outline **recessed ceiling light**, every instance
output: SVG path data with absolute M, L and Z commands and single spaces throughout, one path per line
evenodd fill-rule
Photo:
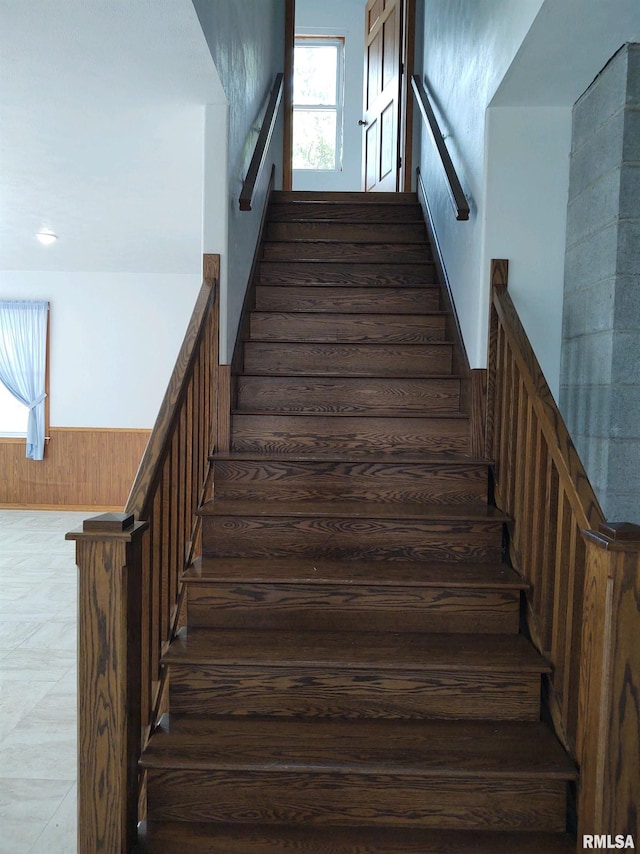
M 57 235 L 49 231 L 41 231 L 36 234 L 38 241 L 42 244 L 46 246 L 53 244 L 58 238 Z

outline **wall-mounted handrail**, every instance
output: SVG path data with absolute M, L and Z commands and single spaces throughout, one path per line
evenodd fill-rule
M 270 143 L 276 123 L 284 89 L 284 73 L 277 73 L 269 101 L 248 171 L 242 189 L 239 200 L 240 211 L 248 211 L 252 210 L 253 197 L 258 180 L 265 164 Z
M 466 197 L 446 146 L 427 92 L 419 76 L 413 75 L 411 81 L 412 89 L 426 126 L 430 134 L 431 139 L 438 153 L 441 164 L 445 174 L 450 198 L 455 211 L 457 220 L 464 221 L 469 219 L 470 209 Z

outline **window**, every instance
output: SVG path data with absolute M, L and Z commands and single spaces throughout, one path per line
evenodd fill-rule
M 26 457 L 40 461 L 44 457 L 45 436 L 48 419 L 48 353 L 49 305 L 48 301 L 10 300 L 0 300 L 0 436 L 9 438 L 22 437 L 26 440 Z
M 0 436 L 7 437 L 26 437 L 27 430 L 28 408 L 12 395 L 2 382 L 0 382 Z
M 295 43 L 294 64 L 293 120 L 293 169 L 341 171 L 342 167 L 344 38 L 298 36 Z

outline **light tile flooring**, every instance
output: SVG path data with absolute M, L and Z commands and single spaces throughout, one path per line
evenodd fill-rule
M 77 570 L 75 564 L 75 543 L 65 541 L 64 535 L 93 513 L 7 510 L 0 511 L 0 854 L 76 854 L 76 626 Z

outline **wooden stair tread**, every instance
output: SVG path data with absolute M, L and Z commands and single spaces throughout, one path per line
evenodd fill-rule
M 329 261 L 324 265 L 311 261 L 279 261 L 262 259 L 260 263 L 259 278 L 260 285 L 284 287 L 294 286 L 299 287 L 306 284 L 316 287 L 339 287 L 343 286 L 372 288 L 397 286 L 405 288 L 418 287 L 432 287 L 441 292 L 441 287 L 435 278 L 435 265 L 433 261 L 427 262 L 421 261 L 378 263 L 372 264 L 365 261 L 346 261 L 341 265 L 334 265 Z
M 351 217 L 347 223 L 328 218 L 322 219 L 300 217 L 294 220 L 280 220 L 269 217 L 265 243 L 281 242 L 294 243 L 301 241 L 334 242 L 355 242 L 369 244 L 376 244 L 381 240 L 397 243 L 422 243 L 429 246 L 426 236 L 424 222 L 417 217 L 405 218 L 398 222 L 381 220 L 377 217 L 364 221 Z
M 567 854 L 576 852 L 576 840 L 567 834 L 536 832 L 484 831 L 440 831 L 405 828 L 301 827 L 281 825 L 255 825 L 202 823 L 168 822 L 148 822 L 140 828 L 139 854 L 254 854 L 281 854 L 284 850 L 301 854 Z
M 435 309 L 429 309 L 418 312 L 410 309 L 404 312 L 396 310 L 392 312 L 373 312 L 359 311 L 355 312 L 333 311 L 316 312 L 312 311 L 284 311 L 280 309 L 257 309 L 252 312 L 252 316 L 269 315 L 277 315 L 285 320 L 291 317 L 299 318 L 308 315 L 315 321 L 319 313 L 327 319 L 339 318 L 351 320 L 355 318 L 370 318 L 376 321 L 385 320 L 389 321 L 398 320 L 405 320 L 407 316 L 423 318 L 427 317 L 446 318 L 448 315 L 446 311 Z
M 251 460 L 269 462 L 317 462 L 321 463 L 334 462 L 351 462 L 361 464 L 386 464 L 401 465 L 405 464 L 461 466 L 476 465 L 489 466 L 493 464 L 492 460 L 467 455 L 446 453 L 426 454 L 397 453 L 392 454 L 376 453 L 357 453 L 348 451 L 318 454 L 313 452 L 288 454 L 284 453 L 264 453 L 233 451 L 216 451 L 210 457 L 210 461 L 221 460 L 225 461 L 240 460 Z
M 528 584 L 512 569 L 505 564 L 476 564 L 465 562 L 458 565 L 450 563 L 409 561 L 396 563 L 356 561 L 331 561 L 308 558 L 271 559 L 202 557 L 195 560 L 183 576 L 184 581 L 190 583 L 233 582 L 283 584 L 295 583 L 344 585 L 350 587 L 366 586 L 413 587 L 435 587 L 488 589 L 521 590 L 528 588 Z
M 577 770 L 551 731 L 540 722 L 433 721 L 429 720 L 384 722 L 364 720 L 336 720 L 204 718 L 174 715 L 163 719 L 163 726 L 154 733 L 141 760 L 142 768 L 165 768 L 236 771 L 288 772 L 356 774 L 366 776 L 390 776 L 448 778 L 574 780 Z
M 349 412 L 329 411 L 287 410 L 239 409 L 235 408 L 230 411 L 232 415 L 248 415 L 270 417 L 274 416 L 311 418 L 316 417 L 323 417 L 343 419 L 348 418 L 367 418 L 376 419 L 380 418 L 401 419 L 415 419 L 421 421 L 439 419 L 453 419 L 463 421 L 469 418 L 468 413 L 454 412 L 434 412 L 427 415 L 420 413 L 395 409 L 368 411 Z
M 359 631 L 356 626 L 350 632 L 257 630 L 249 632 L 238 629 L 192 629 L 180 633 L 174 640 L 163 658 L 166 665 L 269 665 L 275 667 L 302 667 L 320 670 L 327 667 L 350 669 L 371 667 L 380 670 L 398 671 L 418 668 L 423 672 L 446 669 L 457 672 L 474 672 L 481 670 L 492 672 L 550 673 L 549 665 L 525 637 L 518 635 L 496 635 L 436 633 L 392 633 Z
M 311 201 L 333 205 L 348 204 L 356 202 L 373 205 L 384 204 L 392 205 L 405 204 L 418 204 L 418 196 L 416 192 L 373 193 L 361 191 L 320 191 L 314 190 L 300 191 L 275 190 L 271 195 L 272 202 L 294 204 L 298 202 L 307 202 Z
M 325 501 L 287 501 L 273 502 L 268 505 L 261 501 L 244 501 L 232 499 L 208 501 L 197 512 L 202 516 L 232 516 L 325 517 L 384 519 L 397 519 L 401 518 L 431 522 L 446 522 L 473 521 L 494 523 L 508 521 L 509 517 L 497 508 L 481 504 L 473 505 L 440 505 L 387 503 L 377 502 L 336 501 L 332 499 Z

